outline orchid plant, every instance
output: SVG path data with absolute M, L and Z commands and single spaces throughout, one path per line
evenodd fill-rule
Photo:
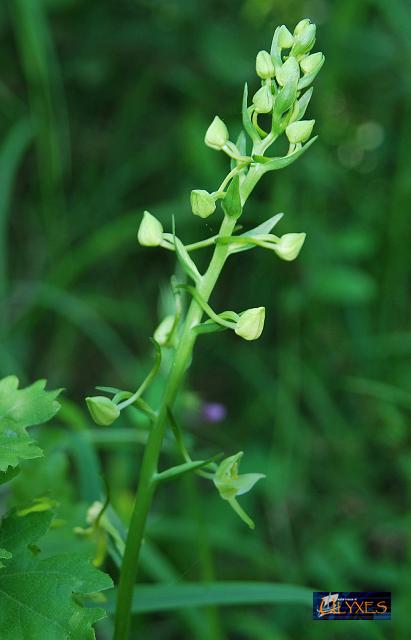
M 227 260 L 233 254 L 258 247 L 272 251 L 282 260 L 291 261 L 296 259 L 305 241 L 305 233 L 287 233 L 281 236 L 271 232 L 284 215 L 280 212 L 249 230 L 240 232 L 239 220 L 250 195 L 264 174 L 287 167 L 309 149 L 316 139 L 312 134 L 315 121 L 304 119 L 313 91 L 312 84 L 325 61 L 322 52 L 312 53 L 316 37 L 316 27 L 307 19 L 299 21 L 292 34 L 284 24 L 275 30 L 270 51 L 260 51 L 256 58 L 256 68 L 259 84 L 250 101 L 246 83 L 242 103 L 242 130 L 235 140 L 231 140 L 227 126 L 219 116 L 215 116 L 205 134 L 204 142 L 210 149 L 227 154 L 230 163 L 229 172 L 214 192 L 195 188 L 190 194 L 191 213 L 203 219 L 223 214 L 218 235 L 187 244 L 178 236 L 174 219 L 170 231 L 165 231 L 163 225 L 152 213 L 145 211 L 138 231 L 138 241 L 143 247 L 160 248 L 174 252 L 187 281 L 182 282 L 172 279 L 172 290 L 175 301 L 175 313 L 164 318 L 154 333 L 155 363 L 150 373 L 134 392 L 111 388 L 98 388 L 105 394 L 86 398 L 91 417 L 99 425 L 111 425 L 126 408 L 132 405 L 145 414 L 151 425 L 141 467 L 138 487 L 123 556 L 117 600 L 115 640 L 129 639 L 131 602 L 147 517 L 156 491 L 161 483 L 194 471 L 215 485 L 221 497 L 251 529 L 255 526 L 252 520 L 244 511 L 236 499 L 250 490 L 264 476 L 258 473 L 238 474 L 238 468 L 243 452 L 236 453 L 222 460 L 217 457 L 198 461 L 187 450 L 182 432 L 173 408 L 191 361 L 196 340 L 201 334 L 231 329 L 240 338 L 249 341 L 259 339 L 264 329 L 265 307 L 242 310 L 214 310 L 208 302 Z M 159 370 L 162 355 L 167 348 L 173 354 L 160 406 L 152 408 L 143 396 Z M 159 470 L 159 461 L 165 432 L 168 427 L 172 429 L 182 460 L 181 464 L 165 470 Z M 213 250 L 207 270 L 201 273 L 193 257 L 194 252 L 208 248 Z M 266 155 L 274 144 L 283 135 L 289 142 L 287 154 L 280 156 Z M 191 301 L 185 314 L 181 301 L 183 294 Z M 90 522 L 101 519 L 101 510 Z

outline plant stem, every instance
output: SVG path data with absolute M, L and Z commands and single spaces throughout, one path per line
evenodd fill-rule
M 168 409 L 172 407 L 190 362 L 196 335 L 192 329 L 201 321 L 203 310 L 194 298 L 188 310 L 184 326 L 165 388 L 161 406 L 152 427 L 144 453 L 134 508 L 131 518 L 121 570 L 117 601 L 115 631 L 114 640 L 128 640 L 129 636 L 132 600 L 138 565 L 139 556 L 147 519 L 155 491 L 154 477 L 158 470 L 158 463 L 168 418 Z M 198 287 L 199 294 L 207 302 L 221 272 L 228 255 L 228 245 L 217 244 L 208 268 Z M 244 203 L 262 174 L 251 168 L 241 187 L 242 202 Z M 222 223 L 219 236 L 231 236 L 237 221 L 226 216 Z

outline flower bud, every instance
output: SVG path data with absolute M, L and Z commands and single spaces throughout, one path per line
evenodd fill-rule
M 98 501 L 94 501 L 91 505 L 87 511 L 86 518 L 86 520 L 89 525 L 93 525 L 102 512 L 104 506 L 102 502 Z
M 282 25 L 279 30 L 278 39 L 278 45 L 282 48 L 287 49 L 292 47 L 294 43 L 294 38 L 293 36 L 285 25 Z
M 282 66 L 276 69 L 276 77 L 279 85 L 284 86 L 288 83 L 297 83 L 300 76 L 300 68 L 297 60 L 294 56 L 290 56 Z
M 216 208 L 216 204 L 215 197 L 211 194 L 205 190 L 200 190 L 199 189 L 191 191 L 190 202 L 193 214 L 198 216 L 202 218 L 206 218 L 214 212 Z
M 163 228 L 160 222 L 151 214 L 147 211 L 145 211 L 138 232 L 138 239 L 139 243 L 143 246 L 160 246 L 163 236 Z
M 272 247 L 276 254 L 282 259 L 286 261 L 291 261 L 295 259 L 298 255 L 304 243 L 306 237 L 306 233 L 288 233 L 281 237 L 279 242 Z
M 229 139 L 229 135 L 228 130 L 224 122 L 216 115 L 205 135 L 205 144 L 210 147 L 217 150 L 221 150 Z
M 268 113 L 272 111 L 273 105 L 273 97 L 270 88 L 266 85 L 264 85 L 256 92 L 253 98 L 253 102 L 255 109 L 256 113 Z
M 315 120 L 300 120 L 302 121 L 297 121 L 290 124 L 286 127 L 286 134 L 288 139 L 290 143 L 295 144 L 304 142 L 309 139 L 312 132 Z
M 265 307 L 260 307 L 249 309 L 242 313 L 235 327 L 235 333 L 246 340 L 254 340 L 260 337 L 263 330 L 265 318 Z
M 257 54 L 256 61 L 256 72 L 259 77 L 263 79 L 266 79 L 274 77 L 275 71 L 271 55 L 267 51 L 263 50 Z
M 301 70 L 305 73 L 303 74 L 316 73 L 323 64 L 324 60 L 324 56 L 321 51 L 316 53 L 312 54 L 305 57 L 300 61 Z
M 291 51 L 292 55 L 296 56 L 300 56 L 305 54 L 309 52 L 314 45 L 316 36 L 316 26 L 311 23 L 309 19 L 304 19 L 297 24 L 294 31 L 294 37 L 295 41 Z
M 175 315 L 167 315 L 161 322 L 157 328 L 154 333 L 154 339 L 160 346 L 164 346 L 169 345 L 175 325 Z
M 96 396 L 94 397 L 87 397 L 86 402 L 91 416 L 95 423 L 101 426 L 109 426 L 119 417 L 120 413 L 118 406 L 113 403 L 110 399 L 104 396 Z

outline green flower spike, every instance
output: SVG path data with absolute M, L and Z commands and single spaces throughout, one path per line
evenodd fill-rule
M 250 491 L 259 480 L 265 477 L 265 474 L 253 473 L 238 475 L 238 469 L 240 461 L 244 452 L 240 452 L 223 460 L 218 467 L 213 479 L 213 481 L 222 499 L 226 500 L 243 521 L 253 530 L 255 526 L 254 523 L 237 502 L 236 497 L 244 494 Z
M 95 423 L 101 426 L 109 426 L 120 416 L 120 410 L 117 405 L 113 403 L 110 399 L 104 396 L 96 396 L 94 397 L 87 397 L 86 402 L 91 416 Z
M 265 314 L 265 308 L 263 307 L 249 309 L 242 313 L 234 329 L 236 334 L 247 340 L 254 340 L 259 338 L 264 328 Z
M 138 240 L 141 246 L 152 246 L 150 247 L 160 246 L 163 239 L 163 228 L 160 222 L 152 214 L 145 210 L 138 232 Z

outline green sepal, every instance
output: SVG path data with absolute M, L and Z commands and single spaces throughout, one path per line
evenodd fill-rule
M 248 109 L 248 86 L 245 82 L 244 88 L 242 106 L 242 118 L 243 126 L 246 132 L 250 137 L 255 144 L 261 141 L 260 137 L 254 127 L 252 123 Z
M 257 163 L 262 165 L 264 172 L 269 172 L 267 171 L 282 169 L 290 165 L 302 155 L 317 140 L 318 136 L 315 136 L 305 144 L 301 148 L 297 149 L 290 154 L 282 157 L 272 158 L 257 155 L 253 157 L 253 161 Z
M 222 453 L 209 458 L 205 460 L 195 461 L 190 461 L 170 468 L 162 472 L 155 474 L 153 479 L 155 483 L 158 483 L 177 478 L 187 473 L 198 470 L 208 465 L 222 457 Z
M 232 180 L 227 190 L 224 200 L 222 201 L 222 205 L 223 209 L 227 216 L 231 218 L 237 219 L 241 216 L 242 210 L 241 198 L 240 191 L 240 184 L 239 177 L 237 174 Z
M 175 234 L 175 229 L 174 218 L 173 221 L 173 236 L 175 249 L 179 263 L 188 276 L 197 284 L 200 283 L 202 278 L 194 262 L 190 256 L 186 248 L 179 238 Z

